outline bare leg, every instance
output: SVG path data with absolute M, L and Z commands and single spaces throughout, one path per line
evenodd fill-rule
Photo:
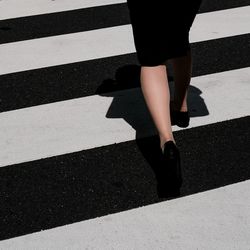
M 142 66 L 141 69 L 141 87 L 144 98 L 149 110 L 157 129 L 159 133 L 160 140 L 160 144 L 161 150 L 165 142 L 169 140 L 173 140 L 175 142 L 172 131 L 170 115 L 170 94 L 167 76 L 166 65 L 161 65 L 157 66 L 150 67 Z
M 174 92 L 174 96 L 173 109 L 176 110 L 182 111 L 186 111 L 188 110 L 187 103 L 187 93 L 191 78 L 192 72 L 192 64 L 191 51 L 189 51 L 187 55 L 187 56 L 171 59 L 170 60 L 173 66 L 174 80 L 175 85 Z

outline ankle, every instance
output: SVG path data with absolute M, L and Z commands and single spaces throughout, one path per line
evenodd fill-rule
M 163 153 L 164 148 L 164 144 L 168 141 L 173 141 L 176 145 L 176 143 L 173 137 L 160 137 L 160 147 Z
M 183 112 L 187 112 L 188 111 L 188 107 L 185 105 L 183 106 L 181 106 L 179 110 L 179 111 Z
M 174 100 L 171 100 L 170 103 L 170 109 L 174 111 L 180 111 L 184 112 L 188 111 L 187 102 L 185 101 L 182 102 L 182 104 L 178 103 Z

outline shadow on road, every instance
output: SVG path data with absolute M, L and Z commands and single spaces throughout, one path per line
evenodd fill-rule
M 176 181 L 173 177 L 169 168 L 165 166 L 162 157 L 162 153 L 159 146 L 159 139 L 157 131 L 146 105 L 140 86 L 140 66 L 136 65 L 126 65 L 116 70 L 115 79 L 108 79 L 104 80 L 102 85 L 97 89 L 96 94 L 108 97 L 113 97 L 113 100 L 106 115 L 107 118 L 123 118 L 136 132 L 136 142 L 140 151 L 151 167 L 155 174 L 157 182 L 157 191 L 159 197 L 165 197 L 169 198 L 179 196 L 180 194 L 180 190 L 176 185 Z M 189 90 L 188 105 L 191 118 L 197 116 L 204 116 L 209 114 L 203 99 L 200 96 L 202 92 L 197 88 L 190 85 Z M 174 87 L 173 78 L 169 75 L 169 82 L 170 92 L 173 93 Z

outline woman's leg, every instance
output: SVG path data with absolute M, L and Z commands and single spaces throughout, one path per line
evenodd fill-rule
M 174 83 L 175 83 L 174 94 L 173 109 L 176 110 L 182 111 L 186 111 L 188 110 L 187 103 L 187 96 L 188 88 L 190 83 L 192 72 L 192 66 L 191 49 L 185 57 L 174 58 L 169 60 L 172 64 L 173 65 Z
M 161 65 L 157 66 L 150 67 L 146 66 L 141 66 L 141 88 L 147 105 L 154 122 L 159 133 L 160 140 L 160 144 L 161 150 L 165 142 L 169 140 L 173 140 L 175 142 L 172 131 L 170 115 L 170 94 L 166 69 L 166 65 Z

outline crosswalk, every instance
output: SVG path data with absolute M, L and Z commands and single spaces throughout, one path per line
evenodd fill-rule
M 182 155 L 184 180 L 180 197 L 171 200 L 157 196 L 157 157 L 158 137 L 141 92 L 138 73 L 139 69 L 126 2 L 122 0 L 40 1 L 28 0 L 16 1 L 0 1 L 0 200 L 0 249 L 250 249 L 250 162 L 250 97 L 250 0 L 224 0 L 218 5 L 204 0 L 190 33 L 193 53 L 193 76 L 189 92 L 188 103 L 191 116 L 190 125 L 186 130 L 173 126 L 174 135 Z M 173 82 L 170 80 L 170 90 L 173 91 Z

